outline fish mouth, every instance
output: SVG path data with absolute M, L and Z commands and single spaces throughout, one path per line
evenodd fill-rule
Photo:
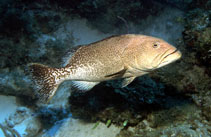
M 180 58 L 181 56 L 181 52 L 177 49 L 171 53 L 166 55 L 163 59 L 164 59 L 173 54 L 178 53 L 180 54 Z
M 182 54 L 181 53 L 178 49 L 173 50 L 175 51 L 168 53 L 170 54 L 165 55 L 161 61 L 158 67 L 161 67 L 173 62 L 181 58 Z

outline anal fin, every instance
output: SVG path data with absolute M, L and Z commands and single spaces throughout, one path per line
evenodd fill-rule
M 127 77 L 129 78 L 124 78 L 122 82 L 121 88 L 122 86 L 122 88 L 127 86 L 128 85 L 133 81 L 135 81 L 133 80 L 137 77 Z
M 82 91 L 87 91 L 91 90 L 94 86 L 100 83 L 101 82 L 95 82 L 81 81 L 73 81 L 73 86 L 74 86 L 78 89 Z

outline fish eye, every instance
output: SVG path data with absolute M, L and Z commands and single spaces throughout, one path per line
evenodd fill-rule
M 153 44 L 153 48 L 157 48 L 161 45 L 159 44 L 161 43 L 157 42 Z

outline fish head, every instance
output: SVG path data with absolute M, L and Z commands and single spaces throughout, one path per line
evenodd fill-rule
M 182 55 L 180 51 L 175 47 L 165 41 L 161 39 L 155 38 L 156 37 L 145 36 L 144 39 L 142 37 L 142 42 L 140 42 L 138 54 L 137 61 L 138 68 L 142 70 L 149 71 L 162 67 L 175 61 L 181 58 Z

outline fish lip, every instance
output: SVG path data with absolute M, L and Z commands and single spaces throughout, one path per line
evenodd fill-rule
M 177 49 L 172 52 L 166 55 L 163 59 L 164 59 L 173 54 L 178 52 L 180 50 Z M 180 52 L 180 54 L 181 54 L 181 53 Z
M 158 66 L 158 68 L 164 66 L 163 64 L 170 62 L 167 60 L 165 61 L 166 58 L 176 53 L 178 53 L 178 57 L 177 57 L 173 60 L 171 61 L 173 62 L 179 59 L 179 57 L 180 59 L 182 55 L 181 52 L 177 49 L 174 50 L 174 51 L 170 53 L 165 56 L 164 56 L 162 60 Z

